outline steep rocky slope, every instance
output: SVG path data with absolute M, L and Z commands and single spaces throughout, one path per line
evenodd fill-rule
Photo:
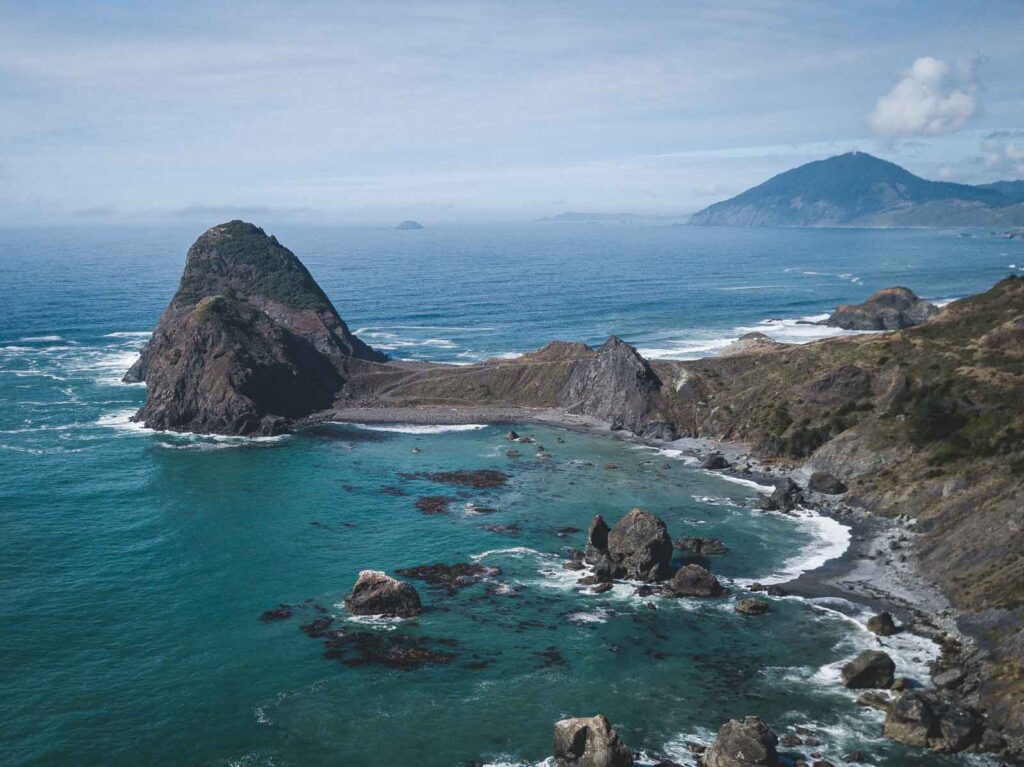
M 147 402 L 136 417 L 152 428 L 233 434 L 273 433 L 286 427 L 290 420 L 329 406 L 353 366 L 386 360 L 352 334 L 303 264 L 274 238 L 253 225 L 234 220 L 206 231 L 189 250 L 179 286 L 141 356 L 125 376 L 125 380 L 147 382 Z

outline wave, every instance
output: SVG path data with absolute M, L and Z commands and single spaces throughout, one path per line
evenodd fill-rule
M 137 411 L 136 407 L 109 412 L 102 415 L 94 422 L 95 426 L 112 429 L 125 434 L 143 434 L 156 437 L 171 443 L 159 445 L 169 449 L 212 449 L 211 442 L 223 447 L 236 447 L 256 444 L 277 443 L 290 439 L 291 435 L 285 434 L 270 436 L 242 436 L 163 431 L 153 429 L 141 423 L 132 420 Z
M 148 338 L 152 336 L 152 331 L 118 331 L 103 335 L 107 338 L 120 338 L 124 339 L 139 338 Z
M 390 432 L 405 434 L 436 434 L 473 431 L 486 428 L 486 424 L 458 424 L 436 425 L 406 424 L 382 424 L 348 423 L 338 422 L 344 425 L 371 431 Z
M 801 509 L 794 512 L 805 528 L 810 530 L 813 536 L 812 541 L 799 552 L 785 561 L 779 571 L 765 576 L 748 579 L 736 579 L 737 583 L 747 586 L 756 581 L 766 585 L 785 583 L 798 577 L 802 574 L 819 568 L 827 562 L 843 555 L 849 546 L 851 538 L 850 528 L 831 518 L 820 514 L 812 510 Z
M 31 343 L 52 343 L 66 341 L 61 335 L 42 335 L 40 336 L 27 336 L 16 339 L 16 342 Z

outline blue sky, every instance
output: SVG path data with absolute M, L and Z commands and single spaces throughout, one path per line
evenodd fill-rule
M 679 214 L 699 209 L 799 163 L 852 149 L 871 151 L 927 177 L 976 182 L 1024 175 L 1024 2 L 899 2 L 383 2 L 0 2 L 0 222 L 177 220 L 239 216 L 371 224 L 409 217 L 430 220 L 524 219 L 569 210 Z

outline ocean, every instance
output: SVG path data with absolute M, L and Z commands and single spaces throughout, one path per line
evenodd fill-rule
M 145 387 L 119 383 L 176 287 L 187 247 L 201 231 L 177 227 L 0 229 L 0 614 L 0 762 L 11 765 L 397 765 L 538 764 L 550 754 L 552 723 L 561 717 L 605 713 L 632 748 L 693 765 L 687 743 L 707 742 L 726 718 L 758 713 L 781 735 L 809 727 L 822 744 L 810 749 L 835 762 L 856 749 L 876 765 L 962 764 L 966 760 L 907 750 L 880 738 L 880 713 L 859 707 L 837 681 L 842 662 L 878 641 L 863 630 L 864 607 L 832 601 L 778 598 L 764 617 L 742 617 L 733 611 L 734 594 L 752 580 L 780 582 L 843 551 L 847 531 L 832 521 L 752 512 L 756 488 L 700 470 L 674 454 L 547 427 L 525 428 L 552 456 L 545 461 L 528 445 L 510 459 L 503 428 L 325 426 L 308 433 L 256 440 L 151 433 L 128 420 L 145 398 Z M 757 329 L 784 341 L 807 341 L 836 331 L 802 322 L 897 283 L 940 302 L 983 290 L 1005 275 L 1024 271 L 1024 241 L 1002 239 L 986 231 L 754 230 L 614 225 L 507 224 L 434 227 L 419 231 L 289 226 L 267 228 L 304 261 L 354 332 L 393 357 L 462 363 L 532 351 L 553 338 L 599 343 L 614 332 L 651 357 L 689 358 L 713 353 L 741 334 Z M 574 590 L 575 574 L 561 569 L 565 546 L 582 547 L 588 522 L 598 512 L 612 522 L 638 505 L 663 517 L 672 535 L 717 535 L 731 548 L 709 565 L 735 592 L 723 601 L 640 599 L 627 584 L 599 597 Z M 361 569 L 387 570 L 437 562 L 480 562 L 501 572 L 453 594 L 417 581 L 427 610 L 419 621 L 353 621 L 340 604 Z M 444 662 L 407 671 L 371 663 L 361 649 L 383 642 L 431 648 Z M 462 490 L 423 479 L 424 471 L 499 468 L 511 478 L 498 490 Z M 901 674 L 923 678 L 934 649 L 911 636 L 884 640 Z M 339 655 L 299 628 L 320 617 L 358 639 Z M 448 496 L 449 514 L 425 516 L 415 504 L 423 496 Z M 288 605 L 291 618 L 261 622 L 263 612 Z

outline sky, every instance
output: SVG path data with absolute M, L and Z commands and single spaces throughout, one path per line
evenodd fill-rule
M 928 178 L 977 183 L 1024 175 L 1024 1 L 844 2 L 646 2 L 460 2 L 217 2 L 10 2 L 0 0 L 0 224 L 209 220 L 236 217 L 360 224 L 415 218 L 424 221 L 526 220 L 567 210 L 683 216 L 806 161 L 856 149 L 882 156 Z

